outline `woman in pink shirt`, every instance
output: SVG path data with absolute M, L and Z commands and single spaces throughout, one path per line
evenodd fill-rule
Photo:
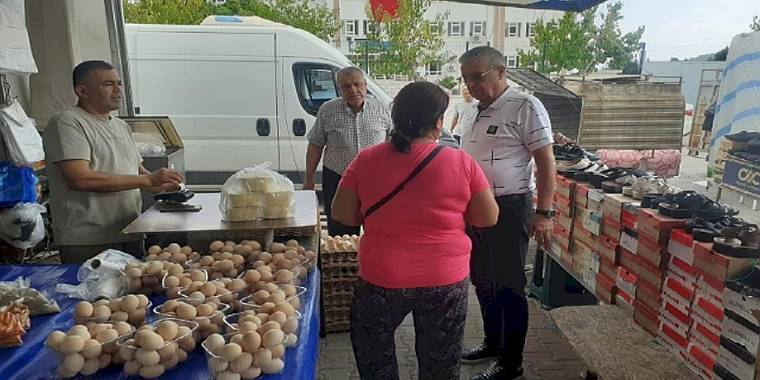
M 396 329 L 408 313 L 413 313 L 420 379 L 459 379 L 460 358 L 467 308 L 468 278 L 471 243 L 465 232 L 465 224 L 481 227 L 493 226 L 497 221 L 498 208 L 488 182 L 477 163 L 465 152 L 451 148 L 438 147 L 437 142 L 443 127 L 443 116 L 448 104 L 448 95 L 437 85 L 427 82 L 415 82 L 404 87 L 395 98 L 392 109 L 393 128 L 390 141 L 361 151 L 344 173 L 332 206 L 332 216 L 340 222 L 352 226 L 364 225 L 364 232 L 359 253 L 360 274 L 351 311 L 351 340 L 361 379 L 399 379 L 393 336 Z

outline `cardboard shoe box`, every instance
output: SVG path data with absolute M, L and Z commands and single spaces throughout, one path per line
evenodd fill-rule
M 620 242 L 619 244 L 622 249 L 626 249 L 630 252 L 634 253 L 638 251 L 638 241 L 637 237 L 633 232 L 629 231 L 623 231 L 621 234 Z
M 618 263 L 618 247 L 616 242 L 611 239 L 604 236 L 600 236 L 599 239 L 598 252 L 600 256 L 614 263 Z
M 647 281 L 639 277 L 637 283 L 637 292 L 636 297 L 637 301 L 645 305 L 651 309 L 655 311 L 660 309 L 662 304 L 661 290 Z
M 757 321 L 752 322 L 728 310 L 722 324 L 721 335 L 739 344 L 749 352 L 752 353 L 757 353 L 760 342 L 760 326 L 757 325 Z
M 574 192 L 575 182 L 571 179 L 566 178 L 558 174 L 557 173 L 556 180 L 556 193 L 568 199 L 572 199 Z
M 639 235 L 637 238 L 638 242 L 637 247 L 637 255 L 650 264 L 659 268 L 666 268 L 668 262 L 670 257 L 665 248 L 665 247 L 650 239 L 644 235 Z
M 643 280 L 647 282 L 659 290 L 662 288 L 662 284 L 664 280 L 665 275 L 665 271 L 659 268 L 652 265 L 639 257 L 638 265 L 639 264 L 637 276 Z
M 574 193 L 574 201 L 575 205 L 585 208 L 587 207 L 588 195 L 589 185 L 584 183 L 576 183 Z
M 602 257 L 600 257 L 599 273 L 604 275 L 613 280 L 613 283 L 617 275 L 617 264 L 606 259 Z
M 589 189 L 587 195 L 588 200 L 587 201 L 587 206 L 588 210 L 595 213 L 602 214 L 602 206 L 605 194 L 602 190 L 596 189 Z
M 704 352 L 716 357 L 720 346 L 720 334 L 702 324 L 700 321 L 693 321 L 689 334 L 689 341 L 701 347 Z
M 686 224 L 686 219 L 675 219 L 663 216 L 651 209 L 640 209 L 638 215 L 638 227 L 637 231 L 641 234 L 647 235 L 651 240 L 656 241 L 661 244 L 667 243 L 672 229 L 682 227 Z
M 697 294 L 692 306 L 692 319 L 699 322 L 700 324 L 714 332 L 715 334 L 719 335 L 722 330 L 722 324 L 725 317 L 724 309 L 721 304 L 716 304 L 705 298 Z
M 722 310 L 722 298 L 725 287 L 725 283 L 712 277 L 712 276 L 700 272 L 696 286 L 696 294 L 701 297 L 716 305 L 721 305 Z
M 634 321 L 646 331 L 653 336 L 657 336 L 658 332 L 659 324 L 659 316 L 657 312 L 646 305 L 642 303 L 637 299 L 634 304 L 635 311 L 634 312 Z
M 724 369 L 740 380 L 755 380 L 755 374 L 756 355 L 749 352 L 737 343 L 725 337 L 721 337 L 721 345 L 719 349 L 716 361 L 716 365 Z M 716 368 L 716 374 L 719 373 Z
M 676 257 L 692 266 L 694 262 L 694 241 L 692 235 L 681 229 L 674 229 L 670 231 L 670 236 L 667 247 L 667 252 Z
M 688 345 L 688 338 L 674 329 L 666 323 L 661 322 L 660 325 L 658 339 L 663 346 L 676 356 L 679 356 L 685 352 Z
M 596 277 L 596 286 L 595 293 L 598 299 L 602 302 L 609 304 L 613 304 L 614 302 L 615 289 L 616 289 L 614 277 L 610 277 L 603 273 L 599 273 Z
M 554 195 L 553 203 L 555 210 L 559 213 L 569 216 L 573 216 L 573 203 L 571 198 L 566 198 L 558 193 Z
M 619 223 L 621 219 L 621 213 L 623 209 L 626 205 L 634 205 L 638 206 L 639 202 L 632 198 L 621 194 L 605 194 L 602 203 L 602 212 L 604 216 L 608 216 L 615 220 Z
M 622 247 L 620 249 L 620 266 L 624 268 L 634 275 L 638 274 L 640 271 L 639 258 L 634 254 Z
M 620 239 L 621 229 L 621 225 L 619 221 L 610 216 L 603 215 L 602 224 L 602 236 L 612 240 L 617 244 Z
M 752 259 L 740 258 L 731 258 L 712 251 L 708 255 L 703 251 L 704 247 L 700 245 L 701 244 L 696 242 L 694 252 L 695 252 L 694 265 L 698 269 L 711 277 L 723 282 L 729 279 L 740 277 L 754 265 Z

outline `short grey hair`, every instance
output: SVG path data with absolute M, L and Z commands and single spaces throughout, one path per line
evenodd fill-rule
M 364 80 L 364 72 L 360 69 L 354 66 L 346 66 L 348 67 L 341 68 L 336 74 L 336 81 L 340 81 L 341 77 L 350 75 L 355 74 L 359 74 Z
M 497 49 L 487 46 L 480 46 L 469 50 L 460 56 L 459 61 L 460 64 L 465 64 L 478 59 L 486 59 L 492 67 L 505 66 L 506 68 L 506 62 L 502 53 Z

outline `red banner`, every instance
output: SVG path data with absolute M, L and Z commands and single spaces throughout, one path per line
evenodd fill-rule
M 370 0 L 370 4 L 373 15 L 376 21 L 380 21 L 386 17 L 390 17 L 395 18 L 397 15 L 398 4 L 398 0 Z

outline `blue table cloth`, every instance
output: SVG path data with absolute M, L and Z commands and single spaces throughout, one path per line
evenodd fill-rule
M 0 380 L 21 379 L 25 380 L 40 379 L 55 379 L 58 361 L 55 353 L 44 347 L 44 341 L 51 330 L 66 330 L 73 325 L 73 309 L 79 301 L 53 291 L 58 283 L 77 284 L 76 275 L 79 265 L 57 265 L 47 266 L 21 265 L 19 266 L 0 266 L 0 281 L 9 281 L 21 276 L 29 278 L 33 287 L 54 297 L 63 311 L 57 314 L 33 317 L 31 321 L 31 328 L 23 338 L 24 343 L 21 347 L 0 349 Z M 303 318 L 301 322 L 299 341 L 296 346 L 289 348 L 285 355 L 285 369 L 280 374 L 261 376 L 261 380 L 292 379 L 315 380 L 319 346 L 319 308 L 320 278 L 318 269 L 314 269 L 309 275 L 304 285 L 307 289 L 302 305 Z M 161 379 L 197 380 L 210 378 L 203 350 L 199 345 L 189 356 L 188 360 L 163 375 Z M 121 366 L 112 365 L 89 377 L 78 376 L 77 378 L 100 379 L 126 379 Z M 165 296 L 151 297 L 155 306 L 165 300 Z

